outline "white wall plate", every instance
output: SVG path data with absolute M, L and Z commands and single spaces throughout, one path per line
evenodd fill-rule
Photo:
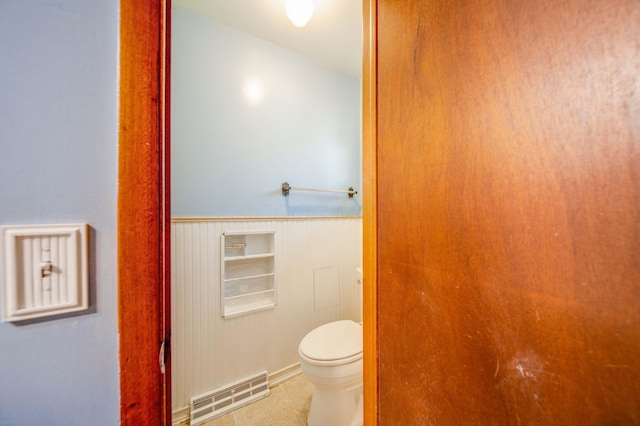
M 89 305 L 88 289 L 89 227 L 85 222 L 80 224 L 0 226 L 3 244 L 3 267 L 4 269 L 2 322 L 13 322 L 73 312 L 87 309 Z

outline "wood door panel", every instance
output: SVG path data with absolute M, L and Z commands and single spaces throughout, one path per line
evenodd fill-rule
M 640 422 L 640 287 L 640 25 L 640 3 L 631 0 L 597 1 L 395 1 L 378 1 L 378 189 L 378 328 L 379 420 L 381 424 L 624 424 Z

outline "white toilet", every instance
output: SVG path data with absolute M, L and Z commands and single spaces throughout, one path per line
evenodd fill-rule
M 309 426 L 361 426 L 363 422 L 362 387 L 363 362 L 362 341 L 362 324 L 349 320 L 341 320 L 325 324 L 309 332 L 302 340 L 299 346 L 299 354 L 301 366 L 304 375 L 313 383 L 314 387 L 310 411 L 307 419 Z M 357 267 L 361 284 L 361 269 Z

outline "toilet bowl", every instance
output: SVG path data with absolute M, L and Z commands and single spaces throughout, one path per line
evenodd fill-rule
M 307 421 L 309 426 L 362 426 L 362 377 L 363 371 L 362 348 L 362 325 L 350 320 L 341 320 L 325 324 L 309 332 L 301 341 L 298 352 L 303 373 L 314 386 L 310 410 Z

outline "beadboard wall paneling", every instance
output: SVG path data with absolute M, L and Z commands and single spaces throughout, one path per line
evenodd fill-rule
M 210 220 L 174 221 L 171 226 L 172 252 L 172 397 L 174 413 L 184 410 L 192 396 L 264 370 L 272 373 L 298 362 L 297 346 L 306 333 L 324 323 L 340 319 L 360 320 L 360 295 L 355 268 L 362 263 L 362 220 L 358 218 L 317 218 L 301 220 L 297 219 L 243 220 L 233 221 Z M 275 230 L 275 259 L 277 304 L 275 308 L 228 319 L 221 318 L 220 297 L 220 235 L 226 231 Z M 336 303 L 319 310 L 314 309 L 314 277 L 322 268 L 336 268 L 338 280 Z

